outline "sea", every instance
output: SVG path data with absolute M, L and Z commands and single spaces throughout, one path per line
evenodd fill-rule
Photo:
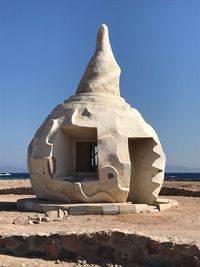
M 200 173 L 171 173 L 167 172 L 166 174 L 165 172 L 165 180 L 169 180 L 180 181 L 178 180 L 185 181 L 200 181 Z M 7 180 L 30 179 L 30 174 L 28 173 L 0 173 L 0 180 Z

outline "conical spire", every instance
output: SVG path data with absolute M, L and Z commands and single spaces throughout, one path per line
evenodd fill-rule
M 88 65 L 79 84 L 77 89 L 76 94 L 85 93 L 100 93 L 109 94 L 113 95 L 120 96 L 119 85 L 120 72 L 121 72 L 120 68 L 117 63 L 114 57 L 111 47 L 109 39 L 108 29 L 106 25 L 102 24 L 97 34 L 96 48 L 95 52 Z

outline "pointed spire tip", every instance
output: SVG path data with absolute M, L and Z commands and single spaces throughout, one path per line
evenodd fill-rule
M 99 29 L 99 32 L 105 32 L 103 33 L 108 32 L 108 26 L 106 24 L 102 24 Z
M 108 26 L 106 24 L 102 24 L 100 28 L 108 29 Z
M 97 33 L 96 45 L 96 49 L 94 54 L 89 62 L 87 67 L 79 84 L 77 89 L 76 94 L 85 93 L 101 93 L 120 96 L 119 88 L 120 68 L 117 63 L 114 57 L 110 43 L 109 38 L 108 28 L 106 24 L 102 24 L 99 29 Z

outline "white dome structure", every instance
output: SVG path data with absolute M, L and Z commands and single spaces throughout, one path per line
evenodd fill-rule
M 159 139 L 152 127 L 146 123 L 138 111 L 130 107 L 120 95 L 119 81 L 121 72 L 112 52 L 109 40 L 108 29 L 106 25 L 102 25 L 98 31 L 96 49 L 78 86 L 76 93 L 53 110 L 37 131 L 29 147 L 28 156 L 28 163 L 33 189 L 37 197 L 41 199 L 63 201 L 67 203 L 94 202 L 125 202 L 129 201 L 135 203 L 153 204 L 157 199 L 164 178 L 165 158 Z

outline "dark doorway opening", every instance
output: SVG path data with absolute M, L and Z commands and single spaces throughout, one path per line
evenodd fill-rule
M 76 172 L 95 172 L 97 171 L 98 161 L 98 149 L 97 144 L 96 142 L 86 141 L 76 141 L 75 158 L 75 168 Z

